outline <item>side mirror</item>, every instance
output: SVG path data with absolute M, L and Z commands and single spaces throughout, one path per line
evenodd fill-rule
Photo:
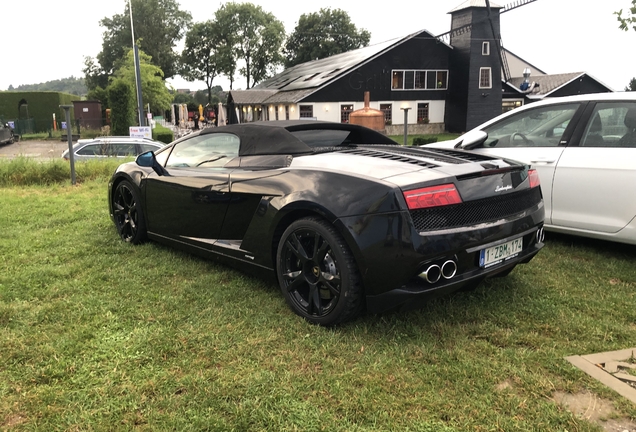
M 472 149 L 481 145 L 486 141 L 488 137 L 487 133 L 481 130 L 474 131 L 470 131 L 466 133 L 463 137 L 461 142 L 455 147 L 465 149 Z
M 168 175 L 168 172 L 158 163 L 154 154 L 152 151 L 148 151 L 137 156 L 136 161 L 137 165 L 143 167 L 152 168 L 159 176 Z

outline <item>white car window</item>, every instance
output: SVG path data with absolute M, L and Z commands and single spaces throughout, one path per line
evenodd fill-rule
M 236 135 L 224 133 L 209 134 L 200 135 L 176 144 L 167 160 L 166 167 L 221 167 L 234 157 L 238 156 L 240 141 Z
M 581 146 L 586 147 L 636 147 L 636 103 L 622 102 L 611 103 L 611 102 L 597 104 L 591 117 L 592 121 L 588 124 L 581 142 Z
M 579 104 L 565 104 L 553 106 L 540 107 L 523 111 L 509 117 L 502 121 L 484 128 L 484 131 L 488 134 L 488 138 L 482 146 L 487 147 L 554 147 L 558 146 L 562 136 L 571 120 L 579 107 Z

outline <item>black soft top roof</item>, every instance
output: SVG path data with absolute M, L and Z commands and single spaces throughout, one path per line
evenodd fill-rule
M 236 124 L 212 128 L 206 128 L 199 132 L 199 135 L 221 133 L 229 133 L 240 137 L 239 156 L 256 155 L 287 154 L 291 155 L 308 154 L 313 152 L 312 148 L 292 133 L 299 131 L 322 130 L 336 130 L 349 132 L 347 143 L 365 145 L 381 144 L 385 145 L 390 144 L 395 145 L 396 143 L 384 135 L 371 129 L 357 125 L 308 120 L 287 120 L 283 121 L 270 121 Z

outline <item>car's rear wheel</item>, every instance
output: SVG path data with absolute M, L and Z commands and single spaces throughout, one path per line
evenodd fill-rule
M 292 223 L 284 232 L 277 249 L 277 275 L 284 297 L 294 312 L 315 324 L 330 326 L 352 319 L 360 312 L 362 305 L 362 288 L 359 273 L 353 256 L 341 235 L 326 221 L 316 218 L 303 218 Z
M 137 191 L 130 182 L 124 180 L 117 185 L 113 196 L 113 207 L 115 226 L 120 236 L 123 240 L 134 244 L 138 244 L 144 241 L 146 237 L 146 229 L 144 217 Z

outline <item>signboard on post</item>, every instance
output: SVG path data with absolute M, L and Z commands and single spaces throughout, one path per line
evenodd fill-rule
M 151 127 L 149 126 L 132 126 L 130 127 L 129 128 L 129 133 L 130 137 L 137 138 L 147 138 L 151 139 L 152 138 L 152 134 Z

